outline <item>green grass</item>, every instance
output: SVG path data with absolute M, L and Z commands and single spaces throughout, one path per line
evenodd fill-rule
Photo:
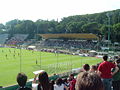
M 22 49 L 8 48 L 0 48 L 0 86 L 6 86 L 16 84 L 16 77 L 19 71 L 26 73 L 29 79 L 34 77 L 33 71 L 39 70 L 41 69 L 46 70 L 49 75 L 56 73 L 65 72 L 72 69 L 73 68 L 78 68 L 82 67 L 83 64 L 87 63 L 91 65 L 95 64 L 101 61 L 100 59 L 92 57 L 82 57 L 75 55 L 70 55 L 60 54 L 56 55 L 53 53 L 41 52 L 35 51 L 31 51 Z M 37 63 L 36 65 L 36 61 L 37 59 Z M 21 70 L 20 68 L 21 66 Z

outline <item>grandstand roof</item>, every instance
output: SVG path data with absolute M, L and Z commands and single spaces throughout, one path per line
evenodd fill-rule
M 99 39 L 97 35 L 93 34 L 37 34 L 39 35 L 43 38 L 47 39 L 58 38 L 65 38 L 78 39 Z

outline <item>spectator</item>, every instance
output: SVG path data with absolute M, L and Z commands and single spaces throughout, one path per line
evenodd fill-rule
M 78 76 L 76 82 L 76 87 L 75 85 L 76 90 L 104 90 L 104 87 L 100 77 L 97 75 L 99 74 L 87 72 L 81 72 Z
M 54 90 L 54 84 L 55 84 L 54 80 L 51 80 L 50 83 L 50 90 Z
M 67 78 L 63 78 L 63 84 L 68 87 L 69 85 Z
M 96 74 L 97 70 L 97 66 L 96 65 L 92 65 L 90 69 L 90 72 L 95 72 Z
M 19 85 L 20 87 L 16 90 L 33 90 L 31 88 L 25 87 L 27 80 L 27 76 L 23 73 L 18 73 L 17 78 L 17 82 Z
M 116 61 L 116 65 L 117 65 L 119 69 L 117 73 L 113 76 L 113 83 L 112 81 L 113 85 L 113 90 L 120 90 L 120 58 Z M 113 70 L 114 70 L 114 69 L 113 68 Z
M 83 67 L 84 71 L 88 72 L 90 69 L 90 68 L 89 64 L 84 64 Z
M 37 75 L 36 74 L 32 85 L 33 89 L 34 90 L 50 90 L 50 87 L 48 75 L 45 71 L 42 71 Z M 37 82 L 37 78 L 38 76 L 38 84 L 36 84 Z
M 105 90 L 111 90 L 111 86 L 112 86 L 112 75 L 114 75 L 120 69 L 118 67 L 116 67 L 116 65 L 111 62 L 109 62 L 107 60 L 108 59 L 108 56 L 105 55 L 105 56 L 103 56 L 103 62 L 99 65 L 99 67 L 98 67 L 98 73 L 102 79 L 105 88 Z M 115 68 L 115 71 L 113 73 L 111 71 L 112 68 Z M 111 73 L 112 73 L 112 74 Z
M 54 84 L 54 90 L 64 90 L 64 88 L 67 90 L 69 89 L 63 84 L 63 82 L 61 78 L 59 78 L 55 81 L 57 82 Z
M 76 79 L 75 79 L 73 74 L 70 74 L 69 79 L 69 90 L 75 90 L 75 87 Z

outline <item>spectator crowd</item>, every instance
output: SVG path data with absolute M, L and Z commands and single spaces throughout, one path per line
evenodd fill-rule
M 103 56 L 103 61 L 100 63 L 96 65 L 91 65 L 91 66 L 88 64 L 83 65 L 83 68 L 79 71 L 80 73 L 76 76 L 73 75 L 75 74 L 70 74 L 68 78 L 61 78 L 59 77 L 55 80 L 49 80 L 47 72 L 45 71 L 44 70 L 39 73 L 35 75 L 34 80 L 32 82 L 32 88 L 26 87 L 27 77 L 24 73 L 18 73 L 17 78 L 17 80 L 19 87 L 17 90 L 120 90 L 120 58 L 116 58 L 118 59 L 114 61 L 108 61 L 108 56 L 104 55 L 106 56 Z
M 70 40 L 64 41 L 66 40 L 61 40 L 57 39 L 59 40 L 47 40 L 43 41 L 42 45 L 43 43 L 43 46 L 56 47 L 70 48 L 73 47 L 71 48 L 75 48 L 88 49 L 93 49 L 93 45 L 94 47 L 97 43 L 98 42 L 94 42 L 91 40 Z

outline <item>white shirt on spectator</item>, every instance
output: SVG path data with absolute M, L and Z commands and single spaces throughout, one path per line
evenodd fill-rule
M 37 90 L 38 84 L 34 83 L 32 85 L 32 90 Z
M 59 85 L 61 86 L 55 84 L 54 86 L 54 90 L 64 90 L 64 84 Z

